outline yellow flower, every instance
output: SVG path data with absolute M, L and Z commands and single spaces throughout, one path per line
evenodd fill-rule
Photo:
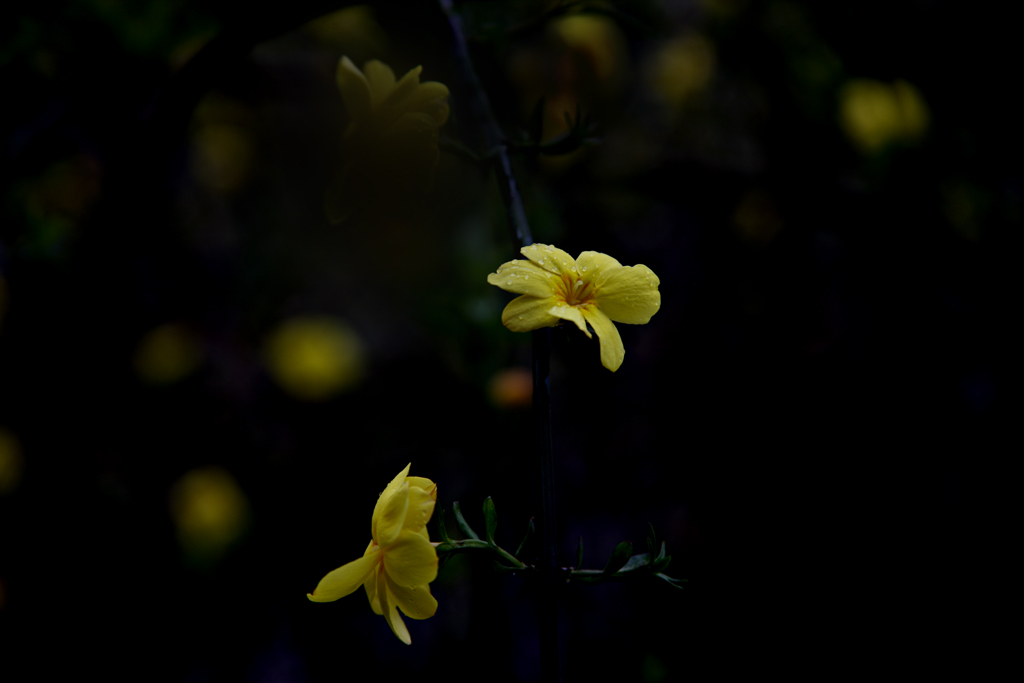
M 446 122 L 449 114 L 447 99 L 449 92 L 447 87 L 437 82 L 420 83 L 421 66 L 416 67 L 397 80 L 392 69 L 382 62 L 375 60 L 368 61 L 361 72 L 346 55 L 341 59 L 336 74 L 336 79 L 352 118 L 346 138 L 371 128 L 384 133 L 394 134 L 407 129 L 420 129 L 434 133 Z
M 502 323 L 513 332 L 525 332 L 559 324 L 563 320 L 571 321 L 590 338 L 587 323 L 599 337 L 602 364 L 614 373 L 625 358 L 622 340 L 613 322 L 644 325 L 660 308 L 659 278 L 645 265 L 623 266 L 615 259 L 599 252 L 585 251 L 575 260 L 565 252 L 550 245 L 534 244 L 520 250 L 528 261 L 514 260 L 504 264 L 488 277 L 488 282 L 505 290 L 523 295 L 509 302 L 502 315 Z
M 869 79 L 857 79 L 847 82 L 840 92 L 839 115 L 841 125 L 849 138 L 866 153 L 878 152 L 893 143 L 913 143 L 919 141 L 927 131 L 930 113 L 922 94 L 912 85 L 900 79 L 890 84 Z
M 328 192 L 326 208 L 329 219 L 336 222 L 346 219 L 357 206 L 375 198 L 380 208 L 389 208 L 395 195 L 411 195 L 426 187 L 439 158 L 438 142 L 439 129 L 449 117 L 448 88 L 439 82 L 420 82 L 419 77 L 422 67 L 416 67 L 397 80 L 391 68 L 380 61 L 370 60 L 361 72 L 348 57 L 342 57 L 336 73 L 336 80 L 352 119 L 344 137 L 345 164 L 333 188 Z
M 425 619 L 435 615 L 437 604 L 427 585 L 437 577 L 438 559 L 425 527 L 434 509 L 437 493 L 437 485 L 427 478 L 407 476 L 411 463 L 392 480 L 380 495 L 373 512 L 371 529 L 372 539 L 362 557 L 328 573 L 308 597 L 313 602 L 330 602 L 350 594 L 363 585 L 375 614 L 383 615 L 395 635 L 406 644 L 411 644 L 411 637 L 396 608 L 412 619 Z

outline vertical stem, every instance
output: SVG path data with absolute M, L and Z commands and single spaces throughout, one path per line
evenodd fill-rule
M 543 547 L 540 558 L 541 586 L 539 601 L 541 680 L 545 683 L 561 683 L 558 630 L 558 608 L 559 568 L 555 527 L 555 503 L 553 454 L 551 434 L 549 373 L 550 337 L 548 328 L 533 331 L 533 407 L 541 459 L 542 529 Z M 534 243 L 513 172 L 507 144 L 494 116 L 485 92 L 472 65 L 461 17 L 453 8 L 451 0 L 440 0 L 441 7 L 446 16 L 453 35 L 455 53 L 469 92 L 470 104 L 484 134 L 486 144 L 496 152 L 496 174 L 508 217 L 510 233 L 515 250 Z
M 499 187 L 505 204 L 514 251 L 534 243 L 512 168 L 507 143 L 493 113 L 486 94 L 472 65 L 461 17 L 453 8 L 451 0 L 440 0 L 441 7 L 447 18 L 454 40 L 454 48 L 460 69 L 468 88 L 471 108 L 483 132 L 486 145 L 497 153 L 496 169 Z
M 551 432 L 550 394 L 549 373 L 550 329 L 544 328 L 532 332 L 533 362 L 533 410 L 536 423 L 538 446 L 540 451 L 542 506 L 542 533 L 543 545 L 540 556 L 541 584 L 541 594 L 539 603 L 540 633 L 540 653 L 543 683 L 557 683 L 561 682 L 557 612 L 559 579 L 559 567 L 555 526 L 555 499 L 553 455 Z

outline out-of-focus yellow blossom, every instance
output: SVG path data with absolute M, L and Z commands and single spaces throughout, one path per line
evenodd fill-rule
M 840 91 L 839 116 L 841 126 L 848 137 L 866 153 L 877 152 L 895 142 L 912 143 L 921 139 L 927 131 L 930 115 L 928 108 L 920 92 L 909 83 L 899 80 L 890 84 L 868 79 L 857 79 L 847 83 Z
M 385 32 L 375 18 L 372 8 L 367 5 L 356 5 L 347 7 L 325 15 L 311 21 L 305 25 L 305 30 L 325 44 L 333 47 L 344 48 L 362 54 L 378 54 L 387 48 L 388 40 Z
M 372 538 L 362 557 L 328 573 L 307 597 L 313 602 L 329 602 L 347 596 L 363 585 L 374 613 L 383 616 L 396 636 L 406 644 L 411 644 L 410 635 L 397 609 L 414 619 L 425 619 L 435 615 L 437 604 L 427 585 L 437 577 L 438 559 L 434 547 L 429 540 L 426 524 L 432 516 L 437 496 L 437 485 L 427 478 L 408 476 L 411 463 L 393 479 L 379 496 L 372 515 L 371 530 Z
M 396 135 L 406 130 L 424 130 L 436 136 L 437 131 L 447 120 L 450 111 L 447 102 L 449 89 L 439 82 L 420 82 L 419 77 L 423 66 L 417 66 L 398 80 L 389 66 L 377 60 L 368 61 L 361 72 L 346 55 L 341 59 L 336 74 L 337 82 L 352 118 L 346 138 L 372 129 L 384 134 Z
M 653 55 L 648 71 L 648 79 L 650 86 L 659 98 L 667 104 L 673 114 L 677 114 L 683 106 L 706 89 L 712 80 L 715 71 L 716 57 L 713 42 L 699 34 L 691 34 L 668 41 Z
M 183 475 L 174 485 L 171 492 L 171 510 L 181 548 L 189 558 L 201 562 L 216 561 L 244 532 L 249 522 L 249 506 L 246 496 L 232 475 L 220 467 L 212 466 L 192 470 Z
M 336 186 L 327 194 L 328 217 L 336 221 L 343 220 L 366 192 L 381 194 L 384 184 L 400 193 L 426 184 L 439 158 L 438 141 L 440 127 L 447 121 L 450 110 L 447 101 L 449 89 L 439 82 L 420 82 L 421 66 L 414 68 L 398 80 L 390 67 L 377 60 L 368 61 L 361 72 L 347 56 L 341 59 L 336 74 L 337 83 L 351 117 L 343 142 L 345 163 Z
M 342 322 L 328 317 L 297 317 L 285 321 L 271 335 L 266 346 L 266 359 L 269 372 L 277 384 L 288 393 L 298 398 L 311 401 L 324 400 L 356 385 L 363 377 L 365 361 L 364 347 L 355 332 Z
M 192 136 L 192 147 L 191 168 L 193 176 L 204 186 L 215 192 L 226 194 L 234 193 L 242 187 L 248 179 L 254 156 L 253 145 L 249 135 L 243 127 L 228 123 L 207 123 L 196 130 Z
M 502 323 L 514 332 L 524 332 L 557 325 L 564 320 L 572 322 L 589 337 L 588 323 L 598 336 L 602 365 L 614 372 L 619 368 L 624 358 L 624 347 L 614 323 L 645 324 L 660 308 L 659 278 L 645 265 L 623 266 L 615 259 L 599 252 L 585 251 L 575 260 L 567 253 L 550 245 L 534 244 L 520 250 L 528 261 L 514 260 L 504 264 L 488 277 L 488 282 L 505 290 L 522 295 L 510 302 L 503 311 Z
M 7 429 L 0 427 L 0 496 L 8 494 L 14 491 L 20 482 L 23 465 L 23 459 L 19 442 L 13 433 Z
M 137 347 L 133 362 L 136 373 L 145 382 L 157 385 L 166 385 L 179 381 L 194 371 L 202 360 L 203 353 L 200 340 L 190 331 L 182 325 L 170 323 L 159 326 L 144 336 Z
M 627 78 L 628 52 L 622 32 L 614 21 L 605 16 L 593 14 L 578 13 L 569 15 L 551 22 L 549 30 L 570 49 L 578 53 L 590 62 L 594 75 L 602 83 L 611 86 L 616 86 Z

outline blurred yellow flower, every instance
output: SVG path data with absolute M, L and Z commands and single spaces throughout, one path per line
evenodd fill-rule
M 202 361 L 203 351 L 201 342 L 196 335 L 182 325 L 172 323 L 159 326 L 149 332 L 141 339 L 134 355 L 133 362 L 136 374 L 145 382 L 156 385 L 166 385 L 179 381 L 194 371 Z
M 715 45 L 703 35 L 694 33 L 674 39 L 664 44 L 653 54 L 648 70 L 648 81 L 652 90 L 669 108 L 673 115 L 678 114 L 682 108 L 694 98 L 705 91 L 713 79 L 716 65 Z
M 437 495 L 437 485 L 429 479 L 408 476 L 411 463 L 394 478 L 380 495 L 373 511 L 371 527 L 372 539 L 362 557 L 328 573 L 307 597 L 313 602 L 329 602 L 347 596 L 363 585 L 374 613 L 383 616 L 396 636 L 406 644 L 411 644 L 411 638 L 397 608 L 413 619 L 425 619 L 435 615 L 437 604 L 427 586 L 437 577 L 438 559 L 425 526 L 432 515 Z
M 339 221 L 345 218 L 367 189 L 374 190 L 376 185 L 424 186 L 439 158 L 438 141 L 440 127 L 447 121 L 450 110 L 447 100 L 450 90 L 439 82 L 420 82 L 421 66 L 414 68 L 398 80 L 390 67 L 377 60 L 368 61 L 361 72 L 346 55 L 341 59 L 336 74 L 336 81 L 351 117 L 343 142 L 345 162 L 338 180 L 327 196 L 327 210 L 330 220 Z
M 645 265 L 623 266 L 615 259 L 599 252 L 585 251 L 575 260 L 567 253 L 550 245 L 534 244 L 520 250 L 528 261 L 514 260 L 504 264 L 488 277 L 488 282 L 504 290 L 523 295 L 509 302 L 502 315 L 502 323 L 513 332 L 524 332 L 557 325 L 564 320 L 572 322 L 590 338 L 587 323 L 599 337 L 602 365 L 614 372 L 619 368 L 624 358 L 624 347 L 613 321 L 631 324 L 646 324 L 660 308 L 659 278 Z
M 354 331 L 342 322 L 329 317 L 297 317 L 285 321 L 273 332 L 267 342 L 265 356 L 269 372 L 277 384 L 288 393 L 297 398 L 311 401 L 324 400 L 356 385 L 363 378 L 365 358 L 362 343 Z
M 184 552 L 191 559 L 204 562 L 217 560 L 244 532 L 249 522 L 249 505 L 246 497 L 234 477 L 221 467 L 211 466 L 189 471 L 176 482 L 171 491 L 171 510 L 180 543 Z
M 913 85 L 899 79 L 891 84 L 868 79 L 857 79 L 846 83 L 840 92 L 839 113 L 840 123 L 846 135 L 866 153 L 876 152 L 895 142 L 912 143 L 923 137 L 929 125 L 930 113 L 922 95 Z

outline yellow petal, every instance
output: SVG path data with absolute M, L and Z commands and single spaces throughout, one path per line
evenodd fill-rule
M 583 314 L 580 309 L 573 306 L 564 305 L 560 306 L 556 305 L 549 310 L 550 314 L 561 319 L 570 321 L 576 324 L 579 329 L 586 334 L 588 338 L 593 337 L 586 326 L 586 322 Z
M 614 372 L 620 367 L 624 357 L 624 348 L 618 331 L 611 319 L 599 308 L 592 306 L 583 308 L 583 315 L 599 337 L 601 362 L 608 369 Z
M 360 587 L 381 559 L 381 553 L 373 552 L 361 558 L 348 563 L 328 573 L 318 584 L 313 593 L 307 595 L 308 599 L 315 602 L 330 602 L 346 596 L 350 594 Z
M 369 83 L 364 75 L 351 61 L 347 56 L 343 56 L 339 63 L 336 73 L 336 81 L 346 105 L 354 121 L 365 119 L 369 114 L 371 107 L 371 93 Z
M 576 261 L 566 252 L 550 245 L 536 243 L 520 249 L 522 254 L 541 267 L 557 275 L 564 275 L 576 276 Z
M 407 588 L 400 586 L 391 580 L 385 572 L 384 576 L 389 596 L 406 615 L 414 619 L 426 619 L 435 615 L 437 607 L 437 602 L 430 593 L 429 586 L 423 585 L 412 588 Z
M 383 567 L 383 563 L 379 563 L 371 572 L 367 577 L 363 585 L 370 603 L 371 609 L 378 615 L 383 615 L 383 611 L 378 593 L 378 586 L 383 586 L 382 579 L 384 575 Z
M 450 113 L 450 107 L 447 101 L 442 101 L 430 112 L 434 119 L 435 124 L 439 129 L 448 120 Z
M 611 320 L 631 324 L 645 324 L 660 309 L 661 297 L 658 288 L 660 281 L 653 271 L 643 265 L 608 270 L 597 279 L 595 290 L 595 299 L 598 306 Z
M 364 66 L 363 70 L 370 89 L 372 102 L 374 110 L 381 106 L 395 88 L 396 82 L 395 76 L 391 68 L 379 60 L 370 60 Z
M 576 260 L 576 264 L 579 271 L 580 276 L 590 281 L 595 281 L 601 273 L 609 271 L 614 268 L 618 268 L 622 267 L 620 262 L 613 258 L 603 253 L 591 251 L 583 251 Z
M 400 488 L 405 481 L 411 466 L 411 462 L 388 484 L 378 498 L 375 505 L 372 517 L 372 523 L 371 534 L 376 535 L 377 521 L 384 507 L 391 495 Z
M 418 91 L 419 85 L 419 75 L 422 70 L 422 66 L 418 66 L 408 72 L 394 85 L 394 89 L 388 96 L 383 105 L 390 108 L 402 108 L 409 109 L 409 99 Z
M 429 114 L 433 120 L 435 126 L 439 127 L 447 121 L 449 114 L 449 106 L 447 100 L 450 92 L 446 86 L 438 82 L 427 82 L 419 85 L 409 99 L 405 102 L 404 107 L 409 110 Z
M 385 570 L 393 581 L 403 587 L 412 587 L 429 583 L 437 577 L 438 559 L 434 548 L 427 539 L 418 533 L 403 529 L 396 541 L 383 550 Z
M 436 128 L 433 119 L 430 115 L 418 112 L 404 112 L 384 131 L 386 135 L 394 137 L 413 135 L 428 139 L 437 134 Z
M 374 539 L 382 548 L 386 548 L 397 538 L 405 520 L 408 509 L 410 486 L 406 483 L 393 493 L 385 503 L 376 522 L 374 532 Z
M 556 285 L 561 279 L 529 260 L 514 260 L 501 265 L 495 273 L 489 274 L 487 279 L 488 283 L 510 292 L 530 295 L 536 297 L 549 297 L 554 295 Z
M 428 492 L 432 487 L 435 491 L 434 494 L 434 498 L 436 501 L 436 484 L 431 480 L 427 478 L 414 476 L 407 476 L 405 480 L 408 483 L 413 487 L 418 487 Z
M 396 601 L 393 595 L 390 595 L 386 587 L 388 582 L 382 581 L 380 587 L 385 589 L 379 592 L 383 615 L 388 624 L 391 629 L 400 640 L 406 644 L 411 644 L 411 637 L 396 608 Z
M 557 301 L 554 296 L 540 298 L 526 295 L 515 298 L 507 305 L 502 314 L 502 323 L 513 332 L 523 332 L 553 326 L 559 323 L 560 319 L 550 314 L 549 310 L 556 305 Z
M 436 485 L 433 485 L 430 491 L 414 486 L 409 487 L 407 510 L 403 525 L 403 529 L 419 532 L 424 527 L 431 517 L 435 506 L 436 496 Z

